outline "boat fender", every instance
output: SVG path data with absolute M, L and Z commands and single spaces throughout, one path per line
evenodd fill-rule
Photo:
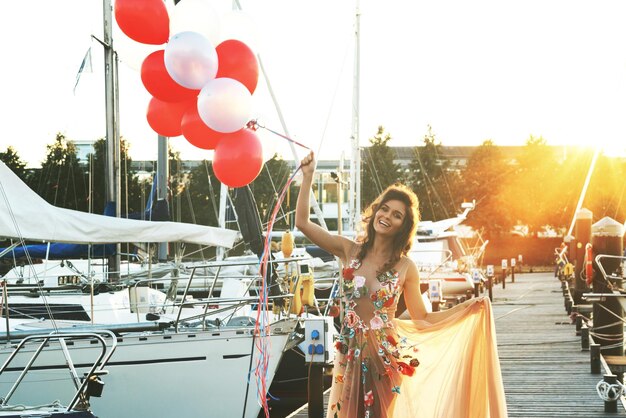
M 291 257 L 294 247 L 294 238 L 293 234 L 291 234 L 290 230 L 286 230 L 283 234 L 281 240 L 281 250 L 283 254 L 284 257 L 287 258 Z
M 292 285 L 290 289 L 292 294 L 293 294 L 293 298 L 290 305 L 290 313 L 297 315 L 301 314 L 303 309 L 302 304 L 301 283 L 300 276 L 295 275 L 292 279 Z
M 302 278 L 302 305 L 313 306 L 315 305 L 314 288 L 314 280 L 313 276 L 306 276 Z
M 587 243 L 585 249 L 586 250 L 585 255 L 585 272 L 586 282 L 589 287 L 592 283 L 593 279 L 593 266 L 592 262 L 593 258 L 592 245 L 591 243 Z
M 570 277 L 573 276 L 574 272 L 574 267 L 570 262 L 566 263 L 563 269 L 563 273 L 566 277 Z

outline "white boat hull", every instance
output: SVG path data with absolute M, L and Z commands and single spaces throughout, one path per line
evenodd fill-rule
M 261 408 L 257 398 L 257 380 L 255 373 L 259 356 L 258 339 L 253 337 L 251 328 L 223 328 L 219 330 L 193 332 L 134 334 L 118 338 L 118 345 L 106 368 L 111 373 L 103 378 L 105 385 L 103 398 L 91 398 L 92 411 L 99 417 L 243 417 L 256 418 Z M 11 400 L 12 404 L 23 402 L 29 404 L 46 403 L 53 399 L 69 399 L 71 395 L 71 385 L 64 360 L 59 350 L 51 350 L 43 353 L 34 365 L 39 367 L 33 378 L 24 384 Z M 269 388 L 296 320 L 283 320 L 272 326 L 273 331 L 270 339 L 266 381 Z M 72 358 L 76 366 L 86 364 L 93 358 L 98 347 L 86 345 L 83 349 L 73 351 Z M 15 381 L 18 371 L 3 374 L 0 384 L 0 397 L 9 391 L 8 382 Z M 3 345 L 0 349 L 0 361 L 4 361 L 11 351 L 11 346 Z M 80 374 L 87 369 L 80 368 Z

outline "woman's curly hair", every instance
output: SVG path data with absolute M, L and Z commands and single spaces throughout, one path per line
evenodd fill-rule
M 392 255 L 390 259 L 381 269 L 379 273 L 387 271 L 397 263 L 403 255 L 407 254 L 411 248 L 420 218 L 418 198 L 410 188 L 400 183 L 396 183 L 390 186 L 373 201 L 364 212 L 362 219 L 364 230 L 358 240 L 361 244 L 357 258 L 363 260 L 373 244 L 373 239 L 375 235 L 374 224 L 374 217 L 379 208 L 385 203 L 391 200 L 397 200 L 404 203 L 407 209 L 401 228 L 392 241 Z

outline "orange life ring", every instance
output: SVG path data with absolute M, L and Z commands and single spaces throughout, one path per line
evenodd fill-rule
M 592 260 L 593 262 L 592 245 L 589 243 L 587 243 L 585 249 L 586 249 L 585 258 L 585 273 L 586 281 L 587 285 L 591 285 L 593 280 L 593 267 Z

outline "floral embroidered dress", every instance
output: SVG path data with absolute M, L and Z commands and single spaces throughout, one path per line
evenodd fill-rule
M 367 277 L 359 274 L 362 266 L 361 260 L 353 259 L 348 267 L 343 269 L 344 315 L 341 331 L 336 344 L 336 356 L 333 374 L 333 386 L 331 392 L 327 417 L 332 418 L 346 417 L 355 418 L 385 417 L 391 413 L 396 396 L 401 396 L 401 383 L 403 376 L 412 376 L 419 364 L 417 348 L 408 344 L 405 338 L 399 337 L 393 324 L 396 308 L 403 286 L 404 277 L 396 270 L 390 270 L 373 277 Z M 403 259 L 398 265 L 401 269 L 407 262 Z

